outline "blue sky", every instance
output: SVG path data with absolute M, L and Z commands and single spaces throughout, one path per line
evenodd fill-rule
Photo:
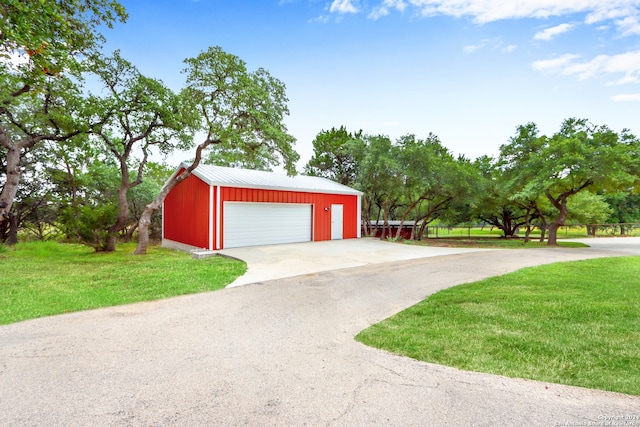
M 343 125 L 350 131 L 362 130 L 367 134 L 385 134 L 394 139 L 409 132 L 423 138 L 434 132 L 454 154 L 465 154 L 468 158 L 497 154 L 501 144 L 506 144 L 518 125 L 534 121 L 545 135 L 554 133 L 566 117 L 588 118 L 593 124 L 605 124 L 617 131 L 627 128 L 640 135 L 640 0 L 210 0 L 120 0 L 130 14 L 128 22 L 106 32 L 108 50 L 118 49 L 145 74 L 160 79 L 175 90 L 183 86 L 182 61 L 214 45 L 245 60 L 250 71 L 262 67 L 286 84 L 290 113 L 286 121 L 289 131 L 297 140 L 296 149 L 301 155 L 300 170 L 312 154 L 312 141 L 320 131 Z M 168 160 L 177 164 L 181 159 Z

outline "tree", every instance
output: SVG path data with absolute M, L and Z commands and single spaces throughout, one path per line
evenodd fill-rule
M 519 227 L 525 226 L 530 232 L 531 222 L 536 217 L 535 200 L 531 201 L 522 199 L 514 200 L 512 196 L 514 191 L 514 181 L 502 169 L 500 164 L 494 159 L 484 155 L 474 162 L 479 175 L 476 191 L 477 195 L 472 210 L 472 216 L 502 231 L 505 239 L 515 237 Z
M 186 86 L 182 93 L 183 99 L 193 103 L 199 113 L 200 129 L 206 136 L 196 149 L 195 159 L 183 172 L 172 177 L 163 188 L 154 201 L 147 206 L 139 222 L 139 239 L 135 254 L 145 254 L 149 243 L 148 230 L 153 212 L 160 208 L 169 191 L 189 176 L 202 159 L 202 153 L 209 145 L 220 145 L 243 153 L 250 158 L 257 155 L 263 158 L 268 165 L 282 165 L 289 174 L 295 174 L 295 162 L 300 158 L 292 146 L 296 139 L 288 133 L 283 121 L 288 112 L 285 85 L 262 68 L 252 72 L 247 70 L 245 62 L 233 55 L 225 52 L 219 47 L 212 47 L 193 58 L 186 59 Z
M 327 131 L 321 131 L 315 138 L 313 142 L 314 152 L 313 156 L 305 166 L 304 171 L 307 175 L 324 177 L 348 186 L 353 186 L 357 180 L 359 167 L 361 160 L 356 154 L 362 151 L 362 147 L 364 143 L 362 131 L 354 133 L 348 132 L 343 125 L 339 129 L 333 128 Z
M 162 163 L 150 162 L 146 164 L 145 173 L 145 178 L 142 184 L 132 189 L 129 202 L 130 210 L 130 220 L 124 236 L 124 241 L 131 241 L 134 233 L 138 228 L 140 219 L 147 205 L 153 201 L 160 192 L 167 181 L 175 170 L 175 167 Z M 149 228 L 149 234 L 152 239 L 159 240 L 162 234 L 161 215 L 157 212 L 152 216 Z
M 583 191 L 571 197 L 568 202 L 569 210 L 568 221 L 578 224 L 585 224 L 592 230 L 588 230 L 590 235 L 595 235 L 595 227 L 589 227 L 590 225 L 602 223 L 608 218 L 612 211 L 604 196 L 587 191 Z
M 383 228 L 381 238 L 390 237 L 388 220 L 393 216 L 399 195 L 398 190 L 402 183 L 397 158 L 394 153 L 396 149 L 389 138 L 383 135 L 365 136 L 365 146 L 362 153 L 357 182 L 355 187 L 364 193 L 362 200 L 363 206 L 363 222 L 365 229 L 365 234 L 376 234 L 381 215 L 383 220 Z M 376 218 L 376 228 L 371 227 L 372 218 Z
M 518 127 L 517 135 L 511 139 L 510 144 L 501 147 L 501 160 L 507 173 L 513 174 L 518 185 L 512 197 L 516 199 L 534 199 L 543 195 L 555 209 L 555 216 L 549 224 L 548 246 L 557 246 L 557 231 L 560 226 L 564 225 L 570 212 L 568 203 L 571 197 L 583 191 L 618 190 L 631 187 L 638 178 L 634 173 L 638 160 L 634 156 L 638 150 L 638 140 L 626 130 L 619 135 L 605 126 L 594 126 L 585 119 L 572 119 L 564 120 L 559 132 L 550 137 L 540 136 L 536 125 L 531 123 L 527 125 Z
M 78 59 L 96 50 L 104 39 L 98 30 L 101 25 L 111 27 L 117 21 L 125 21 L 126 15 L 123 7 L 115 0 L 59 0 L 55 1 L 15 1 L 3 2 L 0 6 L 0 106 L 0 146 L 4 151 L 6 177 L 0 191 L 0 225 L 11 218 L 11 209 L 20 184 L 21 169 L 20 160 L 24 153 L 43 141 L 63 142 L 87 129 L 87 121 L 78 120 L 82 104 L 77 82 L 82 70 Z
M 267 171 L 272 171 L 271 165 L 268 159 L 269 157 L 268 148 L 264 145 L 251 150 L 250 152 L 246 152 L 231 143 L 226 143 L 223 141 L 219 144 L 210 146 L 208 154 L 202 163 L 220 166 L 236 168 L 240 168 Z
M 466 174 L 463 166 L 464 158 L 458 162 L 449 151 L 440 142 L 437 136 L 430 134 L 425 140 L 416 139 L 414 135 L 406 135 L 398 140 L 396 154 L 402 182 L 398 189 L 400 195 L 398 204 L 400 224 L 395 237 L 399 237 L 405 220 L 410 217 L 414 220 L 416 225 L 422 223 L 416 237 L 420 238 L 427 224 L 436 219 L 442 217 L 456 199 L 461 200 L 470 194 L 471 185 L 470 176 Z
M 143 75 L 117 51 L 110 57 L 93 57 L 93 68 L 103 84 L 103 91 L 108 94 L 102 97 L 92 96 L 90 98 L 94 120 L 100 124 L 92 128 L 90 132 L 116 160 L 120 174 L 120 182 L 118 190 L 118 214 L 114 223 L 109 227 L 106 241 L 101 250 L 111 252 L 115 250 L 118 234 L 124 230 L 128 222 L 130 208 L 128 199 L 130 190 L 143 182 L 145 168 L 152 149 L 165 155 L 177 149 L 186 149 L 191 143 L 191 132 L 198 118 L 193 106 L 182 97 L 175 94 L 159 81 Z
M 82 171 L 76 171 L 73 179 L 82 184 L 72 203 L 64 199 L 60 205 L 59 222 L 68 240 L 77 241 L 89 245 L 97 251 L 102 251 L 109 237 L 109 229 L 118 216 L 118 198 L 119 180 L 118 165 L 109 157 L 104 155 L 99 158 L 95 158 L 88 164 L 83 166 Z
M 618 192 L 611 194 L 605 194 L 604 198 L 612 209 L 610 215 L 605 221 L 608 223 L 618 223 L 620 226 L 621 235 L 625 235 L 627 231 L 627 224 L 632 223 L 640 223 L 640 194 L 626 191 L 624 192 Z

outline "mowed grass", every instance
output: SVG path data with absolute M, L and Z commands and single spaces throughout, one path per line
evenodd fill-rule
M 622 257 L 562 263 L 525 269 L 509 274 L 455 287 L 436 293 L 420 303 L 360 333 L 356 339 L 366 344 L 423 361 L 455 367 L 460 369 L 640 395 L 640 257 Z
M 79 245 L 61 244 L 53 242 L 20 243 L 13 248 L 5 248 L 0 251 L 0 324 L 6 324 L 28 319 L 51 315 L 157 299 L 186 294 L 215 290 L 222 288 L 246 272 L 246 265 L 242 262 L 221 257 L 214 257 L 197 260 L 185 253 L 152 246 L 146 256 L 132 256 L 135 244 L 119 245 L 117 253 L 96 253 L 90 248 Z
M 431 238 L 419 241 L 413 240 L 405 240 L 404 244 L 442 247 L 463 247 L 486 248 L 522 249 L 541 248 L 548 248 L 547 243 L 536 240 L 531 240 L 525 243 L 524 239 L 506 239 L 494 237 L 485 238 L 475 237 L 469 238 Z M 558 241 L 558 247 L 575 248 L 590 247 L 586 244 L 579 242 Z

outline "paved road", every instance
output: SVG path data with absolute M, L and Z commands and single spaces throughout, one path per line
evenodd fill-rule
M 591 249 L 538 249 L 528 250 L 474 252 L 344 269 L 232 288 L 221 291 L 29 321 L 0 328 L 0 425 L 101 425 L 112 426 L 201 425 L 425 425 L 524 426 L 586 425 L 629 417 L 640 426 L 640 397 L 461 371 L 392 355 L 354 342 L 353 336 L 364 328 L 447 287 L 528 266 L 566 260 L 625 254 L 632 252 Z

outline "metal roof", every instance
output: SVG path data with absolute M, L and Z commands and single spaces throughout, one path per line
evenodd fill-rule
M 325 178 L 301 175 L 291 176 L 280 173 L 234 168 L 200 164 L 192 173 L 211 186 L 220 186 L 259 189 L 268 189 L 286 191 L 297 191 L 321 193 L 362 195 L 362 192 Z M 179 169 L 188 167 L 188 163 L 183 163 Z

